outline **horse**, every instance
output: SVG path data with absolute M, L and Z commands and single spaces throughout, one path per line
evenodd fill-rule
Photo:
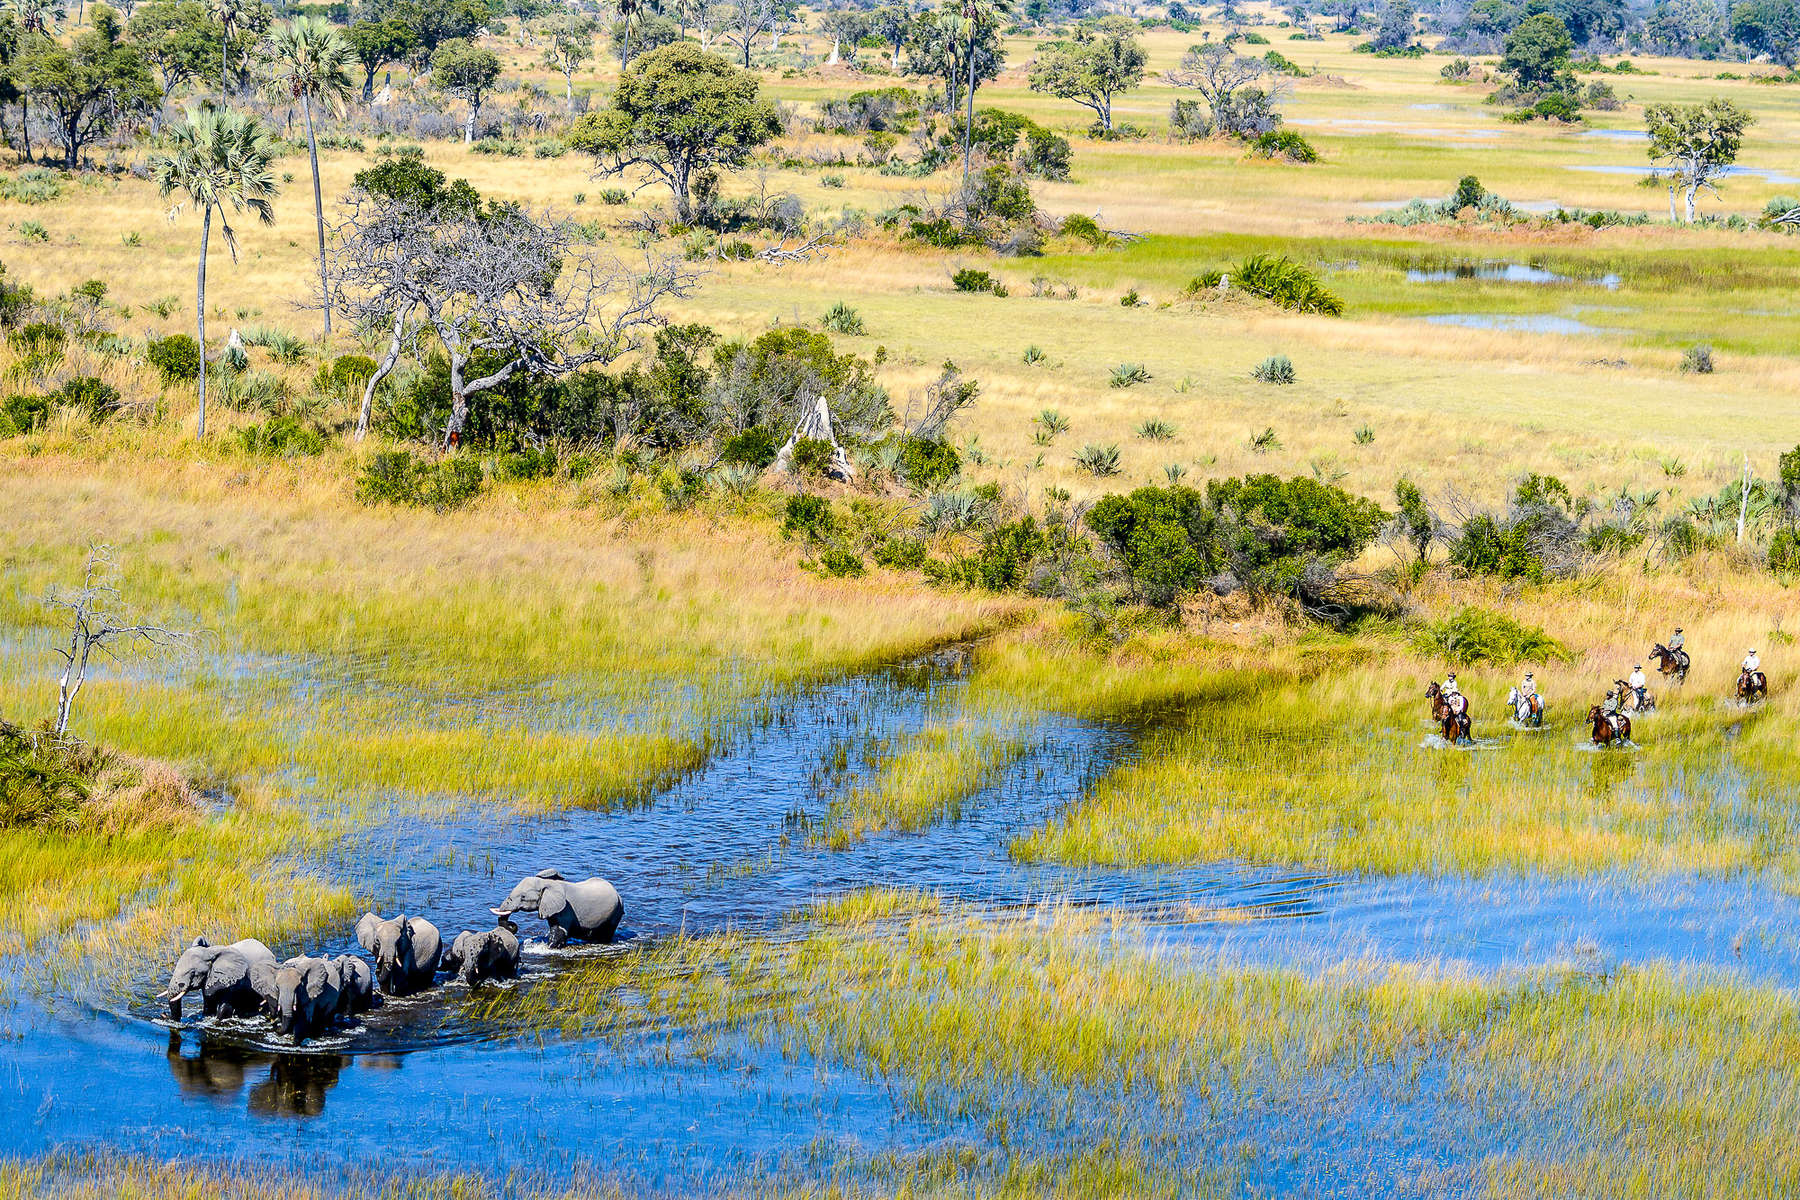
M 1767 681 L 1765 672 L 1744 670 L 1740 672 L 1736 687 L 1736 697 L 1742 704 L 1753 704 L 1767 697 Z
M 1543 704 L 1540 696 L 1536 694 L 1526 695 L 1516 686 L 1509 692 L 1508 705 L 1512 708 L 1515 722 L 1522 726 L 1541 727 L 1543 723 Z
M 1621 691 L 1622 701 L 1621 710 L 1645 714 L 1656 710 L 1656 702 L 1652 693 L 1646 688 L 1640 697 L 1638 690 L 1629 686 L 1623 681 L 1616 681 Z
M 1425 690 L 1425 695 L 1431 707 L 1431 720 L 1440 724 L 1451 711 L 1449 703 L 1439 683 L 1434 680 L 1429 682 Z
M 1446 742 L 1455 745 L 1473 745 L 1472 723 L 1466 707 L 1460 711 L 1446 711 L 1440 722 L 1440 734 Z
M 1622 745 L 1630 743 L 1630 719 L 1621 713 L 1617 719 L 1617 728 L 1606 716 L 1599 705 L 1595 705 L 1590 708 L 1588 718 L 1592 725 L 1591 739 L 1593 744 L 1604 747 L 1616 742 Z
M 1679 684 L 1684 682 L 1690 665 L 1690 660 L 1686 650 L 1671 651 L 1662 644 L 1658 643 L 1653 646 L 1650 656 L 1657 665 L 1657 670 L 1663 675 L 1671 678 L 1674 683 Z

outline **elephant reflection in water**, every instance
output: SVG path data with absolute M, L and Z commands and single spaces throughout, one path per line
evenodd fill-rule
M 184 1055 L 182 1036 L 171 1033 L 167 1055 L 173 1077 L 184 1095 L 234 1100 L 262 1067 L 267 1072 L 249 1088 L 248 1110 L 259 1115 L 309 1117 L 322 1113 L 327 1093 L 337 1082 L 341 1071 L 351 1063 L 348 1056 L 329 1054 L 276 1054 L 237 1046 L 201 1043 L 195 1056 Z

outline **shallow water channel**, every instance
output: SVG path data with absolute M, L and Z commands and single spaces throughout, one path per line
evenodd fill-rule
M 918 833 L 876 835 L 837 851 L 810 842 L 833 794 L 855 779 L 866 748 L 942 716 L 963 690 L 969 654 L 957 651 L 788 695 L 737 730 L 707 765 L 642 806 L 524 818 L 471 811 L 445 821 L 397 820 L 360 838 L 326 867 L 384 910 L 427 916 L 446 932 L 491 925 L 488 912 L 516 879 L 546 866 L 611 878 L 626 900 L 625 924 L 640 945 L 667 933 L 736 929 L 780 939 L 804 927 L 793 919 L 818 898 L 870 885 L 921 887 L 976 909 L 1014 910 L 1052 899 L 1132 917 L 1126 938 L 1184 969 L 1273 965 L 1323 969 L 1349 961 L 1438 963 L 1480 972 L 1565 964 L 1598 970 L 1649 960 L 1703 966 L 1754 981 L 1800 985 L 1800 903 L 1753 880 L 1379 879 L 1224 865 L 1172 870 L 1075 870 L 1014 862 L 1009 839 L 1053 817 L 1132 753 L 1139 731 L 1124 725 L 1047 718 L 1032 732 L 1031 747 L 952 821 Z M 976 1119 L 911 1110 L 890 1081 L 743 1039 L 704 1055 L 683 1053 L 684 1030 L 648 1030 L 613 1041 L 497 1032 L 469 1018 L 459 988 L 387 1004 L 356 1027 L 296 1050 L 245 1024 L 167 1023 L 150 997 L 162 980 L 144 979 L 136 999 L 13 998 L 0 1013 L 0 1155 L 91 1148 L 239 1163 L 392 1172 L 478 1171 L 518 1186 L 592 1172 L 661 1189 L 708 1188 L 776 1171 L 823 1178 L 882 1154 L 989 1142 Z M 1332 1083 L 1329 1124 L 1306 1096 L 1244 1096 L 1240 1107 L 1198 1116 L 1167 1145 L 1175 1159 L 1195 1164 L 1248 1139 L 1269 1151 L 1249 1172 L 1268 1187 L 1357 1196 L 1401 1171 L 1469 1169 L 1509 1136 L 1502 1125 L 1436 1106 L 1428 1078 L 1407 1083 L 1412 1102 L 1398 1104 L 1365 1072 Z M 1119 1110 L 1057 1098 L 1058 1119 L 1012 1138 L 1016 1153 L 1081 1146 Z M 523 988 L 581 955 L 634 953 L 633 945 L 551 952 L 531 918 Z M 349 929 L 313 950 L 354 950 Z M 530 713 L 530 719 L 567 725 L 555 712 Z

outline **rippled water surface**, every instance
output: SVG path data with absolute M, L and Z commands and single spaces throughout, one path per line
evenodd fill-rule
M 1128 726 L 1048 718 L 1030 732 L 1030 747 L 952 821 L 915 834 L 876 835 L 837 851 L 812 843 L 832 797 L 856 778 L 872 747 L 942 716 L 964 688 L 965 654 L 950 654 L 789 695 L 728 736 L 711 763 L 640 807 L 526 818 L 469 813 L 444 821 L 395 820 L 354 840 L 327 866 L 385 910 L 428 916 L 446 933 L 491 925 L 489 910 L 517 878 L 547 866 L 612 879 L 626 900 L 624 944 L 551 952 L 529 922 L 523 989 L 582 955 L 625 954 L 661 934 L 736 929 L 773 937 L 792 936 L 794 915 L 820 897 L 874 884 L 928 888 L 972 907 L 1010 910 L 1053 899 L 1132 916 L 1129 937 L 1174 963 L 1327 966 L 1352 959 L 1433 963 L 1480 972 L 1555 963 L 1606 969 L 1628 962 L 1670 961 L 1785 985 L 1800 983 L 1800 902 L 1752 880 L 1367 879 L 1226 864 L 1176 870 L 1076 870 L 1014 862 L 1006 850 L 1013 835 L 1049 820 L 1133 752 L 1137 731 Z M 161 980 L 143 979 L 135 997 L 94 1003 L 13 997 L 0 1050 L 0 1153 L 89 1146 L 233 1161 L 396 1170 L 475 1170 L 517 1180 L 587 1170 L 668 1187 L 699 1187 L 776 1169 L 818 1178 L 887 1150 L 919 1150 L 985 1135 L 969 1118 L 910 1111 L 886 1081 L 742 1038 L 690 1055 L 684 1029 L 636 1031 L 613 1040 L 504 1035 L 473 1019 L 458 987 L 388 1004 L 351 1028 L 295 1051 L 248 1022 L 169 1024 L 150 997 Z M 1193 1164 L 1246 1137 L 1279 1146 L 1252 1173 L 1269 1187 L 1346 1195 L 1424 1166 L 1451 1180 L 1505 1141 L 1501 1125 L 1438 1104 L 1428 1063 L 1398 1103 L 1379 1070 L 1227 1105 L 1175 1136 L 1168 1153 Z M 549 690 L 540 696 L 454 703 L 473 721 L 486 712 L 574 730 L 615 719 Z M 1121 1118 L 1115 1101 L 1061 1107 L 1019 1145 L 1078 1146 Z M 313 950 L 353 951 L 349 930 Z M 342 678 L 300 686 L 356 687 Z

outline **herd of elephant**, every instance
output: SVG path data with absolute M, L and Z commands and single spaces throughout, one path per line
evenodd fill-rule
M 571 940 L 610 943 L 624 914 L 621 897 L 609 881 L 596 877 L 574 883 L 549 868 L 519 882 L 493 912 L 498 919 L 495 929 L 479 932 L 463 930 L 446 947 L 435 924 L 403 914 L 388 919 L 366 912 L 355 927 L 357 941 L 373 958 L 373 964 L 351 953 L 330 957 L 298 956 L 279 963 L 268 947 L 253 937 L 217 947 L 201 936 L 182 952 L 159 999 L 167 1002 L 171 1020 L 180 1021 L 184 996 L 199 991 L 205 1016 L 246 1018 L 266 1014 L 280 1034 L 300 1042 L 378 1005 L 382 996 L 410 995 L 436 986 L 440 974 L 469 986 L 517 975 L 521 952 L 514 913 L 534 913 L 546 920 L 548 945 L 558 948 Z

